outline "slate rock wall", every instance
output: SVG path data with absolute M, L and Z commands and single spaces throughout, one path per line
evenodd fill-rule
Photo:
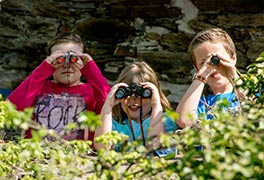
M 192 67 L 188 59 L 187 52 L 188 44 L 196 32 L 209 27 L 219 27 L 225 29 L 232 37 L 235 42 L 239 61 L 237 65 L 241 72 L 246 72 L 246 67 L 264 50 L 264 1 L 250 0 L 153 0 L 143 0 L 139 1 L 127 0 L 33 0 L 0 0 L 0 11 L 0 88 L 14 89 L 47 55 L 45 49 L 46 43 L 60 31 L 64 30 L 77 32 L 83 37 L 87 44 L 89 52 L 100 67 L 110 84 L 114 83 L 120 72 L 127 63 L 144 60 L 154 68 L 160 78 L 163 89 L 172 104 L 176 106 L 182 94 L 186 89 L 191 81 Z

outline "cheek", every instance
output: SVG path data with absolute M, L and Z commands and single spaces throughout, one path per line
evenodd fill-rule
M 127 113 L 126 108 L 126 106 L 123 98 L 121 101 L 121 107 L 124 112 Z
M 76 77 L 80 78 L 82 75 L 80 71 L 79 70 L 75 72 Z
M 80 70 L 76 67 L 72 67 L 72 71 L 74 72 L 74 76 L 79 77 L 77 76 L 81 77 L 81 75 L 82 75 Z
M 54 78 L 58 77 L 61 71 L 59 67 L 53 74 L 53 77 L 56 77 Z
M 151 103 L 150 99 L 143 99 L 142 102 L 142 107 L 144 112 L 148 112 L 147 113 L 151 111 Z

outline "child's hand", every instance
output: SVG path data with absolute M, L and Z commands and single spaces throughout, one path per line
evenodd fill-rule
M 212 53 L 213 54 L 208 54 L 204 63 L 203 62 L 203 66 L 199 69 L 198 74 L 203 76 L 206 79 L 213 73 L 217 72 L 221 74 L 221 75 L 231 79 L 237 77 L 236 66 L 235 68 L 236 61 L 233 59 L 229 58 L 229 59 L 219 55 L 220 54 L 216 54 Z M 217 56 L 218 57 L 220 61 L 218 65 L 212 64 L 210 61 L 210 60 L 213 56 Z
M 220 55 L 212 54 L 211 58 L 213 56 L 217 56 L 220 60 L 219 64 L 217 65 L 213 65 L 210 63 L 209 65 L 217 70 L 219 73 L 228 78 L 232 78 L 231 79 L 238 77 L 237 72 L 235 65 L 236 63 L 235 59 L 230 58 L 228 59 L 221 56 Z
M 73 52 L 78 56 L 78 58 L 79 56 L 82 61 L 84 65 L 88 63 L 88 62 L 93 60 L 91 56 L 89 54 L 80 52 L 81 51 L 75 51 L 77 52 Z
M 125 83 L 119 83 L 117 84 L 116 84 L 113 86 L 108 94 L 105 104 L 106 104 L 110 105 L 108 106 L 112 108 L 113 107 L 117 104 L 121 102 L 121 99 L 116 98 L 115 93 L 116 95 L 116 91 L 121 87 L 127 87 L 129 86 Z
M 65 58 L 62 58 L 66 56 L 69 51 L 66 52 L 62 51 L 56 51 L 51 54 L 51 55 L 46 58 L 46 61 L 50 64 L 55 68 L 59 68 L 59 67 L 67 65 L 68 66 L 72 66 L 78 69 L 84 68 L 82 67 L 88 62 L 92 60 L 91 56 L 88 55 L 88 54 L 77 51 L 72 51 L 71 49 L 70 53 L 71 52 L 73 56 L 77 57 L 77 61 L 75 62 L 69 62 L 69 64 L 65 64 Z M 60 59 L 61 58 L 63 59 Z
M 58 64 L 57 63 L 57 59 L 60 57 L 64 56 L 66 53 L 62 51 L 56 51 L 49 55 L 45 60 L 46 62 L 52 65 Z
M 151 101 L 151 106 L 154 107 L 152 106 L 157 106 L 161 105 L 160 99 L 160 95 L 158 90 L 156 86 L 153 83 L 149 82 L 142 82 L 139 84 L 143 86 L 143 88 L 147 88 L 148 89 L 152 92 Z

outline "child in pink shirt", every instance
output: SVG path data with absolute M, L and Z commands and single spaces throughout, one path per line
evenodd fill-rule
M 110 89 L 109 85 L 94 61 L 85 51 L 85 44 L 77 34 L 67 32 L 58 35 L 48 43 L 48 52 L 50 55 L 36 68 L 33 71 L 7 98 L 10 101 L 15 104 L 18 110 L 22 110 L 29 107 L 34 107 L 34 120 L 38 123 L 46 125 L 47 128 L 56 130 L 65 140 L 81 139 L 88 140 L 93 140 L 94 134 L 95 133 L 87 131 L 77 130 L 69 134 L 65 134 L 64 126 L 72 122 L 77 122 L 79 113 L 86 110 L 95 112 L 99 114 Z M 26 133 L 26 137 L 31 137 L 31 133 L 29 129 Z M 81 75 L 85 78 L 86 82 L 81 82 Z M 52 80 L 48 79 L 53 76 Z

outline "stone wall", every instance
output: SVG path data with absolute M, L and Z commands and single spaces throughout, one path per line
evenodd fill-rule
M 97 63 L 108 80 L 110 84 L 114 83 L 120 72 L 127 63 L 137 60 L 144 60 L 154 68 L 160 78 L 163 89 L 174 106 L 176 106 L 181 96 L 191 81 L 191 75 L 192 67 L 188 60 L 187 51 L 188 44 L 196 32 L 209 27 L 220 27 L 229 32 L 236 44 L 238 56 L 238 69 L 244 73 L 247 65 L 254 61 L 264 48 L 264 2 L 259 0 L 142 0 L 138 1 L 134 0 L 32 0 L 0 0 L 0 80 L 0 88 L 14 89 L 47 55 L 45 49 L 46 43 L 60 31 L 64 30 L 77 32 L 85 39 L 89 52 Z

